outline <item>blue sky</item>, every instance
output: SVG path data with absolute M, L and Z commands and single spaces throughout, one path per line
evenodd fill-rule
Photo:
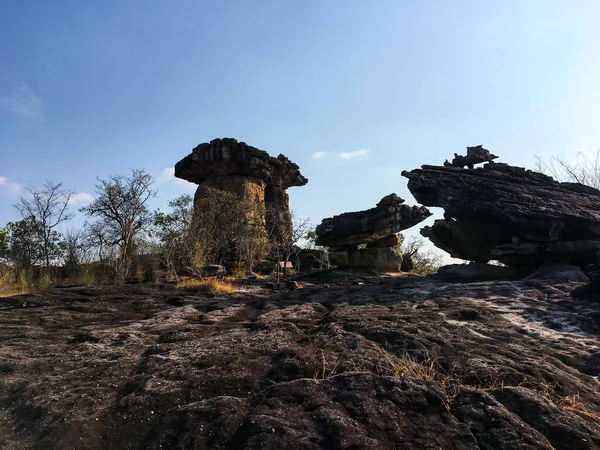
M 330 215 L 372 207 L 382 196 L 395 192 L 413 202 L 400 171 L 426 164 L 438 164 L 467 146 L 482 144 L 509 163 L 533 168 L 535 157 L 600 149 L 600 34 L 598 1 L 507 0 L 355 1 L 350 0 L 128 1 L 0 1 L 0 177 L 0 226 L 19 217 L 12 206 L 25 187 L 41 186 L 45 179 L 63 182 L 65 187 L 78 193 L 79 206 L 93 195 L 95 177 L 127 172 L 131 168 L 144 169 L 157 177 L 155 208 L 191 188 L 168 177 L 169 169 L 196 145 L 218 137 L 234 137 L 276 155 L 282 153 L 300 165 L 309 185 L 289 190 L 292 210 L 316 223 Z

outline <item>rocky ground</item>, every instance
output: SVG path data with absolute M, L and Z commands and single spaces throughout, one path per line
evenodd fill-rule
M 0 448 L 5 449 L 364 449 L 524 449 L 529 448 L 600 449 L 600 296 L 590 291 L 580 271 L 567 269 L 543 272 L 519 282 L 447 283 L 428 277 L 364 277 L 363 281 L 334 272 L 299 279 L 302 289 L 291 291 L 269 291 L 258 281 L 236 293 L 215 297 L 176 290 L 170 285 L 134 285 L 121 288 L 70 287 L 43 293 L 0 299 Z

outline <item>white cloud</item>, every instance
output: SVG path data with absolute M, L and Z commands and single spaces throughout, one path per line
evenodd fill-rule
M 4 176 L 0 176 L 0 190 L 8 192 L 10 196 L 18 196 L 21 191 L 23 187 L 21 184 L 15 182 L 10 180 L 9 178 Z
M 327 152 L 319 151 L 312 153 L 312 159 L 320 159 L 326 156 L 327 154 Z
M 191 192 L 193 192 L 197 189 L 197 185 L 195 184 L 179 178 L 176 178 L 174 174 L 174 167 L 169 167 L 162 170 L 158 176 L 157 181 L 162 184 L 163 183 L 174 183 L 178 185 Z
M 14 114 L 30 119 L 44 119 L 43 103 L 42 99 L 34 94 L 26 85 L 21 85 L 10 94 L 5 96 L 0 96 L 0 108 L 4 109 Z
M 338 154 L 338 157 L 342 159 L 353 159 L 362 156 L 367 155 L 370 151 L 366 149 L 360 149 L 353 151 L 349 152 L 345 152 Z
M 83 192 L 78 192 L 80 193 L 75 193 L 70 197 L 70 201 L 69 204 L 74 206 L 77 205 L 86 205 L 90 203 L 94 200 L 94 197 L 90 194 Z

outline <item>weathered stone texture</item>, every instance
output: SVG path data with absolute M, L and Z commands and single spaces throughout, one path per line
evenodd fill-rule
M 480 262 L 498 260 L 510 266 L 535 266 L 547 263 L 569 263 L 582 267 L 595 261 L 595 254 L 600 248 L 600 190 L 576 183 L 560 183 L 548 176 L 522 168 L 491 162 L 478 169 L 466 169 L 455 167 L 425 166 L 402 174 L 409 179 L 408 188 L 418 201 L 425 206 L 444 208 L 444 219 L 436 221 L 432 227 L 425 227 L 421 232 L 435 244 L 455 257 Z
M 426 219 L 432 214 L 424 207 L 403 205 L 404 200 L 394 194 L 392 194 L 383 198 L 376 207 L 363 211 L 345 213 L 324 220 L 316 229 L 318 245 L 336 248 L 352 247 L 377 241 L 411 227 Z
M 231 138 L 222 138 L 198 145 L 192 152 L 175 165 L 175 176 L 199 185 L 195 195 L 195 203 L 204 197 L 210 188 L 214 188 L 234 193 L 240 197 L 258 203 L 264 203 L 267 212 L 267 227 L 272 231 L 274 236 L 287 236 L 291 234 L 292 221 L 289 209 L 289 199 L 286 189 L 292 186 L 303 186 L 309 181 L 299 172 L 299 167 L 283 155 L 272 157 L 266 152 Z

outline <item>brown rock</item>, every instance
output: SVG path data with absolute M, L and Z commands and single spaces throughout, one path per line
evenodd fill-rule
M 198 186 L 193 200 L 198 201 L 206 195 L 209 189 L 217 189 L 234 193 L 241 198 L 249 199 L 255 202 L 263 202 L 265 199 L 265 189 L 266 185 L 264 181 L 253 177 L 235 176 L 221 176 L 203 182 Z
M 411 255 L 407 254 L 403 254 L 402 257 L 402 261 L 400 269 L 403 272 L 408 272 L 412 271 L 415 267 L 413 260 Z
M 562 268 L 558 274 L 546 273 L 535 279 L 467 284 L 441 282 L 430 277 L 366 278 L 362 276 L 340 277 L 331 272 L 331 289 L 308 288 L 291 291 L 261 289 L 225 299 L 193 296 L 172 286 L 155 285 L 74 287 L 3 298 L 0 304 L 0 444 L 1 449 L 384 449 L 440 449 L 567 450 L 600 448 L 600 399 L 597 379 L 600 369 L 598 294 L 580 289 L 586 284 L 567 274 L 577 269 Z
M 196 202 L 205 196 L 210 187 L 234 193 L 241 198 L 264 204 L 267 211 L 267 227 L 273 230 L 274 236 L 287 236 L 291 231 L 292 223 L 289 207 L 289 199 L 286 189 L 292 186 L 304 186 L 308 181 L 299 171 L 299 167 L 284 156 L 272 157 L 266 152 L 231 138 L 222 138 L 198 145 L 192 152 L 175 165 L 175 176 L 199 185 L 195 195 Z

